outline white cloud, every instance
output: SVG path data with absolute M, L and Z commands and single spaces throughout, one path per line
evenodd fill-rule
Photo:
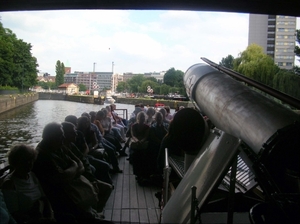
M 118 73 L 129 72 L 141 73 L 153 71 L 163 71 L 172 67 L 185 71 L 193 64 L 201 62 L 200 57 L 205 57 L 217 63 L 224 57 L 230 54 L 237 57 L 240 52 L 246 49 L 248 41 L 248 14 L 206 12 L 184 11 L 155 11 L 105 10 L 70 10 L 68 11 L 42 11 L 20 12 L 4 12 L 0 13 L 2 21 L 4 27 L 9 28 L 21 39 L 33 45 L 32 53 L 38 60 L 40 70 L 55 75 L 55 65 L 57 60 L 63 61 L 66 66 L 71 66 L 73 71 L 92 71 L 94 61 L 96 65 L 96 71 L 111 71 L 113 61 L 115 65 L 113 70 Z

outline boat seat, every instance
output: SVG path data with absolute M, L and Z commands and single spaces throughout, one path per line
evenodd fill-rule
M 251 171 L 249 167 L 245 162 L 240 155 L 238 155 L 236 178 L 235 188 L 235 192 L 237 193 L 242 192 L 240 193 L 245 193 L 252 189 L 258 185 L 257 181 L 255 180 L 255 176 L 253 172 Z M 184 157 L 177 156 L 175 155 L 169 154 L 168 160 L 170 165 L 179 178 L 183 178 L 185 173 L 184 166 Z M 219 189 L 226 190 L 224 191 L 229 191 L 230 186 L 231 168 L 231 166 L 229 170 L 223 179 L 219 187 Z
M 255 176 L 253 172 L 251 171 L 249 167 L 241 157 L 242 156 L 238 155 L 237 160 L 236 182 L 235 185 L 235 192 L 237 193 L 242 192 L 240 193 L 245 193 L 252 189 L 253 188 L 258 185 L 257 181 L 255 180 Z M 219 188 L 222 188 L 229 191 L 230 184 L 231 170 L 231 166 L 229 170 L 223 179 Z
M 184 166 L 184 157 L 182 157 L 170 154 L 168 158 L 169 162 L 170 165 L 176 174 L 182 179 L 185 173 Z

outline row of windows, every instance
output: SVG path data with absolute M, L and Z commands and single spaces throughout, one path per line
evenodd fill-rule
M 280 66 L 293 66 L 293 63 L 291 62 L 278 62 L 277 65 Z
M 290 46 L 294 46 L 295 43 L 293 42 L 282 42 L 278 41 L 277 43 L 276 41 L 276 45 L 283 45 Z
M 277 25 L 295 25 L 296 24 L 295 21 L 279 21 L 278 20 Z
M 294 56 L 280 55 L 278 55 L 274 58 L 279 59 L 294 59 Z
M 294 49 L 289 49 L 291 48 L 287 49 L 276 49 L 276 52 L 294 52 Z
M 289 16 L 277 15 L 277 18 L 294 18 L 296 17 Z
M 295 29 L 293 28 L 277 28 L 277 31 L 282 32 L 295 32 Z
M 295 36 L 293 35 L 277 35 L 276 38 L 281 39 L 295 39 Z

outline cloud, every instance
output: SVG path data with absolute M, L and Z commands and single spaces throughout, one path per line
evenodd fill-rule
M 217 63 L 230 54 L 237 57 L 240 52 L 246 49 L 248 42 L 248 14 L 207 12 L 185 11 L 109 10 L 59 10 L 57 11 L 1 12 L 0 14 L 4 28 L 9 28 L 21 39 L 33 45 L 32 53 L 38 60 L 40 70 L 55 75 L 55 65 L 57 60 L 64 62 L 66 66 L 71 66 L 73 71 L 93 71 L 93 63 L 96 63 L 96 71 L 111 71 L 114 61 L 114 71 L 119 73 L 128 72 L 141 73 L 153 71 L 165 71 L 172 67 L 185 71 L 193 64 L 201 62 L 200 57 L 205 57 Z

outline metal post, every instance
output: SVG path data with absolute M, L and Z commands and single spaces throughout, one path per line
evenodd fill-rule
M 91 95 L 91 75 L 92 75 L 90 72 L 89 79 L 89 95 Z M 93 66 L 93 75 L 95 72 L 95 64 L 96 64 L 94 61 Z
M 169 188 L 168 190 L 169 186 L 169 175 L 170 169 L 168 159 L 168 150 L 169 149 L 165 148 L 165 165 L 163 173 L 164 171 L 164 178 L 163 195 L 163 206 L 165 206 L 168 200 Z
M 114 73 L 113 75 L 114 71 L 114 62 L 112 62 L 112 89 L 111 87 L 112 91 L 113 93 L 114 91 Z
M 196 202 L 196 192 L 197 188 L 196 186 L 192 186 L 191 189 L 191 210 L 190 223 L 193 224 L 195 223 L 195 218 Z
M 228 205 L 227 222 L 228 224 L 232 224 L 233 222 L 234 205 L 235 189 L 236 178 L 237 166 L 237 155 L 233 163 L 231 168 L 230 181 L 229 195 L 228 200 Z

